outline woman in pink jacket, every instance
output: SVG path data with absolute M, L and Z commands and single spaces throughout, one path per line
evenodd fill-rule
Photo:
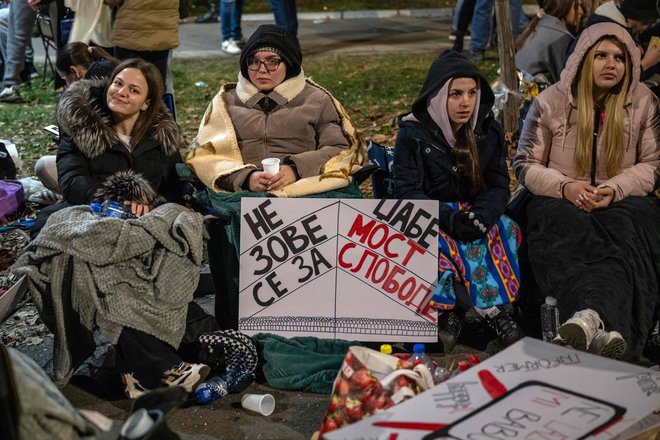
M 616 358 L 638 359 L 660 307 L 660 200 L 647 196 L 657 186 L 654 173 L 660 162 L 660 115 L 657 98 L 640 81 L 640 54 L 628 32 L 618 24 L 600 23 L 587 28 L 582 34 L 558 82 L 539 95 L 532 105 L 524 126 L 513 167 L 519 182 L 534 195 L 524 209 L 529 259 L 533 276 L 542 294 L 557 297 L 562 324 L 556 341 L 581 350 Z

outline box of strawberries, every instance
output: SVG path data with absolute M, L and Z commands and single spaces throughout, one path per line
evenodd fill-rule
M 405 360 L 364 347 L 354 346 L 349 348 L 334 384 L 330 402 L 320 429 L 320 438 L 324 438 L 322 434 L 361 420 L 381 411 L 385 410 L 432 387 L 433 383 L 431 374 L 426 366 L 422 364 L 415 365 Z

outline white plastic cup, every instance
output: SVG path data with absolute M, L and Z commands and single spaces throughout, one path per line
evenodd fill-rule
M 264 416 L 268 416 L 274 412 L 275 406 L 275 400 L 273 396 L 269 394 L 244 394 L 241 398 L 241 404 L 243 408 L 253 411 L 258 412 Z
M 278 173 L 280 166 L 280 159 L 276 158 L 267 158 L 261 161 L 261 162 L 264 172 L 274 175 Z
M 126 420 L 121 429 L 120 434 L 120 439 L 127 439 L 127 440 L 140 438 L 146 434 L 150 430 L 154 423 L 154 421 L 145 408 L 141 408 L 136 411 Z

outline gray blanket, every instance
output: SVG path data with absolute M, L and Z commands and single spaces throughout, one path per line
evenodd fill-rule
M 184 334 L 187 308 L 199 281 L 199 269 L 203 253 L 203 218 L 199 215 L 177 204 L 166 204 L 137 219 L 125 220 L 110 218 L 96 218 L 86 206 L 71 207 L 54 213 L 36 239 L 28 245 L 11 270 L 17 275 L 28 274 L 29 286 L 42 320 L 55 335 L 53 366 L 55 382 L 59 385 L 66 384 L 76 369 L 94 350 L 93 330 L 97 325 L 103 336 L 112 344 L 116 343 L 124 327 L 131 327 L 154 336 L 177 348 Z

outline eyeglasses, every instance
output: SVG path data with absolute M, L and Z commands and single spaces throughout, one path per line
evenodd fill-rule
M 263 64 L 267 71 L 271 72 L 277 70 L 282 62 L 282 59 L 278 58 L 268 58 L 263 61 L 256 58 L 250 58 L 247 62 L 247 66 L 249 70 L 256 71 L 260 70 L 261 64 Z

